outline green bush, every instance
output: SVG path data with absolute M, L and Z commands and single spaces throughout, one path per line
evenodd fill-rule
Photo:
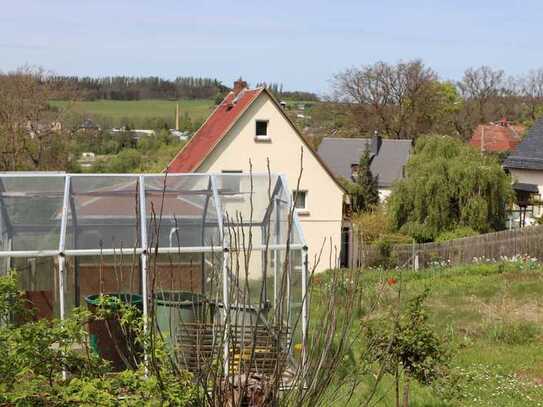
M 414 222 L 408 222 L 400 228 L 400 232 L 413 238 L 417 243 L 422 243 L 434 241 L 435 235 L 432 229 L 426 225 Z
M 478 235 L 478 232 L 469 227 L 458 227 L 452 230 L 443 232 L 438 235 L 435 240 L 437 242 L 442 242 L 461 238 Z
M 145 378 L 142 364 L 137 370 L 127 370 L 114 374 L 110 373 L 109 364 L 90 349 L 86 323 L 93 318 L 101 318 L 100 313 L 92 314 L 85 310 L 74 309 L 66 320 L 32 321 L 22 295 L 17 289 L 17 275 L 12 272 L 5 276 L 0 276 L 0 369 L 0 405 L 15 406 L 143 406 L 196 406 L 201 395 L 199 387 L 193 384 L 191 373 L 172 368 L 162 342 L 149 340 L 149 336 L 143 334 L 143 321 L 139 312 L 129 305 L 124 305 L 119 323 L 137 331 L 139 344 L 146 347 L 153 346 L 153 363 Z M 63 371 L 68 372 L 68 379 L 63 379 Z

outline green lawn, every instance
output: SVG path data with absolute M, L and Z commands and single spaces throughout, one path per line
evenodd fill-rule
M 410 406 L 543 406 L 543 266 L 532 264 L 509 263 L 480 265 L 428 270 L 416 272 L 408 271 L 403 273 L 404 293 L 405 298 L 415 296 L 427 288 L 431 290 L 427 302 L 431 323 L 437 333 L 446 340 L 447 345 L 453 352 L 450 377 L 438 386 L 425 386 L 412 383 Z M 387 286 L 385 279 L 392 276 L 399 278 L 398 272 L 382 271 L 365 271 L 362 277 L 362 285 L 366 303 L 372 302 L 376 292 L 382 293 L 379 303 L 370 315 L 362 311 L 354 331 L 358 330 L 361 321 L 384 314 L 396 299 L 397 286 Z M 394 406 L 394 388 L 392 378 L 386 377 L 378 387 L 377 393 L 370 406 Z M 355 392 L 350 405 L 363 405 L 374 378 L 370 375 L 365 376 L 360 374 L 361 383 Z M 353 351 L 355 362 L 348 366 L 354 372 L 361 364 L 362 354 L 356 342 Z M 341 406 L 346 404 L 345 397 L 336 398 L 343 392 L 336 392 L 328 405 Z M 315 300 L 312 315 L 313 319 L 324 311 L 319 308 L 320 301 Z M 319 297 L 319 287 L 314 296 Z
M 75 112 L 99 118 L 109 118 L 112 126 L 117 126 L 125 119 L 131 120 L 137 124 L 145 119 L 153 119 L 155 118 L 169 120 L 172 124 L 175 119 L 176 104 L 179 103 L 181 116 L 187 114 L 193 122 L 205 120 L 214 107 L 214 101 L 207 99 L 197 99 L 195 100 L 181 100 L 177 101 L 163 100 L 149 100 L 127 101 L 105 100 L 68 102 L 70 101 L 51 101 L 50 104 L 55 107 L 64 108 L 69 107 Z

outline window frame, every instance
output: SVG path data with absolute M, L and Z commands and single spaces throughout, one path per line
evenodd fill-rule
M 256 141 L 271 141 L 270 130 L 270 120 L 268 119 L 255 119 L 255 135 L 254 137 Z M 266 125 L 266 134 L 264 135 L 259 135 L 258 133 L 258 129 L 259 123 L 265 123 Z
M 292 191 L 292 197 L 294 208 L 294 209 L 298 215 L 309 215 L 310 213 L 308 206 L 308 191 L 306 190 L 301 189 L 297 191 L 295 190 Z M 298 192 L 298 194 L 303 194 L 303 202 L 304 206 L 302 207 L 298 207 L 298 202 L 294 200 L 300 196 L 296 196 L 296 192 Z

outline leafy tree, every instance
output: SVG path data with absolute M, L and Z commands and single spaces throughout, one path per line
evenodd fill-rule
M 426 291 L 410 300 L 405 309 L 400 311 L 396 316 L 393 324 L 386 320 L 371 321 L 367 327 L 367 337 L 370 348 L 369 354 L 370 358 L 369 362 L 377 362 L 383 367 L 385 372 L 396 377 L 396 407 L 400 406 L 399 388 L 402 375 L 404 384 L 404 405 L 409 405 L 409 381 L 413 379 L 426 386 L 436 380 L 446 376 L 451 355 L 446 347 L 443 339 L 436 334 L 429 323 L 427 311 L 423 305 L 430 291 Z M 391 285 L 396 283 L 396 279 L 392 278 L 388 280 Z
M 454 95 L 451 99 L 452 86 L 439 82 L 437 73 L 419 60 L 414 60 L 395 64 L 380 62 L 355 68 L 348 69 L 335 75 L 333 83 L 336 96 L 339 100 L 349 102 L 350 112 L 360 131 L 367 132 L 377 129 L 381 133 L 393 138 L 413 138 L 420 134 L 424 134 L 434 131 L 442 131 L 443 124 L 450 122 L 447 114 L 453 109 Z
M 394 228 L 412 236 L 418 241 L 433 240 L 440 232 L 453 230 L 460 226 L 467 227 L 481 233 L 504 228 L 507 214 L 506 209 L 513 196 L 510 177 L 504 173 L 498 161 L 493 157 L 480 155 L 478 151 L 449 136 L 423 136 L 417 141 L 414 153 L 407 165 L 405 178 L 396 184 L 389 199 L 389 208 Z
M 379 198 L 377 177 L 374 177 L 370 168 L 371 162 L 371 158 L 368 150 L 367 149 L 360 159 L 358 170 L 353 177 L 353 181 L 343 180 L 343 184 L 351 196 L 353 212 L 354 211 L 358 213 L 370 210 L 373 207 L 379 203 Z

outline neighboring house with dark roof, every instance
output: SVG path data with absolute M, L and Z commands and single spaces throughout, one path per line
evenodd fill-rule
M 521 125 L 514 125 L 510 123 L 503 117 L 499 122 L 495 123 L 481 124 L 475 130 L 469 142 L 470 145 L 482 151 L 499 153 L 499 152 L 513 151 L 521 141 L 521 137 L 525 130 L 525 126 Z
M 390 195 L 392 184 L 404 177 L 404 168 L 410 156 L 412 149 L 412 141 L 401 139 L 384 139 L 378 136 L 371 138 L 343 138 L 327 137 L 323 139 L 318 149 L 318 153 L 321 158 L 337 178 L 343 178 L 351 180 L 358 167 L 361 156 L 368 150 L 371 160 L 370 169 L 373 175 L 377 177 L 380 199 L 384 200 Z
M 519 218 L 519 222 L 521 226 L 525 223 L 531 223 L 535 217 L 539 217 L 543 215 L 543 211 L 540 204 L 543 193 L 543 118 L 539 118 L 527 132 L 521 142 L 511 154 L 503 161 L 503 167 L 513 176 L 513 188 L 517 194 L 519 210 L 521 211 Z M 521 213 L 524 209 L 524 215 Z M 521 219 L 524 216 L 526 220 Z
M 322 271 L 337 264 L 342 246 L 343 209 L 344 199 L 348 199 L 346 192 L 319 157 L 305 141 L 295 126 L 285 113 L 281 105 L 266 88 L 248 89 L 246 83 L 240 80 L 235 82 L 234 88 L 215 109 L 199 129 L 170 163 L 165 171 L 175 173 L 180 172 L 249 173 L 252 164 L 252 172 L 267 177 L 268 159 L 271 172 L 286 175 L 288 187 L 295 190 L 301 169 L 301 152 L 303 148 L 303 170 L 300 182 L 298 198 L 295 206 L 309 250 L 309 260 L 312 265 L 316 258 L 322 259 L 315 270 Z M 219 187 L 232 189 L 234 193 L 247 194 L 250 186 L 225 184 Z M 263 191 L 259 196 L 268 196 L 267 192 Z M 224 182 L 229 177 L 223 177 L 219 182 Z M 255 208 L 259 207 L 259 202 L 254 202 Z M 259 215 L 255 209 L 255 218 Z

